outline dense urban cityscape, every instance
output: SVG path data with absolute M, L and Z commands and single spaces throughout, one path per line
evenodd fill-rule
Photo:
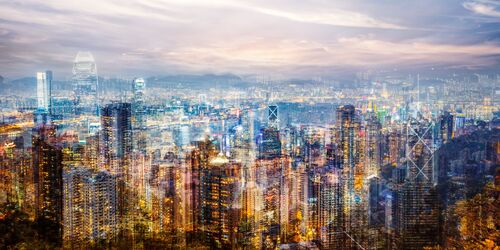
M 78 52 L 73 64 L 72 93 L 55 84 L 52 71 L 36 72 L 36 97 L 3 96 L 0 135 L 3 218 L 22 212 L 24 220 L 32 221 L 43 230 L 36 233 L 36 243 L 73 248 L 93 244 L 97 246 L 195 248 L 200 247 L 266 249 L 320 248 L 325 249 L 409 249 L 466 244 L 497 244 L 498 200 L 487 200 L 484 192 L 498 192 L 494 184 L 500 159 L 499 76 L 492 78 L 478 74 L 463 78 L 425 79 L 418 75 L 405 78 L 382 78 L 371 81 L 360 79 L 350 87 L 318 79 L 311 82 L 276 82 L 258 79 L 247 87 L 234 87 L 243 80 L 235 76 L 205 76 L 202 81 L 219 82 L 208 89 L 189 86 L 159 78 L 105 79 L 98 77 L 96 62 L 90 52 Z M 121 89 L 110 91 L 98 87 L 119 81 Z M 474 214 L 479 206 L 474 199 L 486 199 L 482 214 Z M 16 239 L 10 234 L 3 244 Z M 440 85 L 428 84 L 439 79 Z
M 341 3 L 281 1 L 271 4 L 261 1 L 215 1 L 211 4 L 193 0 L 93 1 L 69 4 L 48 0 L 44 3 L 17 1 L 0 3 L 0 148 L 0 249 L 487 249 L 500 250 L 500 52 L 499 47 L 500 3 L 482 0 L 443 4 L 431 2 L 435 8 L 408 1 L 409 11 L 400 3 L 382 4 Z M 21 12 L 33 21 L 20 18 Z

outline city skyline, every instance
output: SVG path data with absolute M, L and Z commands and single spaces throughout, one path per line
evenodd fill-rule
M 499 250 L 500 175 L 500 2 L 491 0 L 393 1 L 262 0 L 230 1 L 173 0 L 97 1 L 14 0 L 0 3 L 0 249 L 138 249 L 393 250 L 458 249 Z
M 498 2 L 485 0 L 463 1 L 425 1 L 398 3 L 388 1 L 373 3 L 362 1 L 278 1 L 271 3 L 263 1 L 182 1 L 169 0 L 120 2 L 113 0 L 102 1 L 62 3 L 58 1 L 33 2 L 27 1 L 20 2 L 12 1 L 0 3 L 0 10 L 4 17 L 0 21 L 0 45 L 2 76 L 12 78 L 31 75 L 30 72 L 51 69 L 59 77 L 70 77 L 71 71 L 67 64 L 78 51 L 91 51 L 100 62 L 100 72 L 107 76 L 124 76 L 131 77 L 139 75 L 226 73 L 245 75 L 264 75 L 280 77 L 331 77 L 369 70 L 407 70 L 424 72 L 435 70 L 482 70 L 487 72 L 498 69 L 500 7 Z

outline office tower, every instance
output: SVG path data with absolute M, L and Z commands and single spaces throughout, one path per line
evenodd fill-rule
M 433 133 L 435 125 L 433 121 L 422 119 L 419 120 L 411 118 L 407 122 L 405 130 L 406 130 L 406 137 L 405 156 L 406 160 L 405 164 L 407 169 L 407 180 L 415 182 L 419 182 L 433 184 L 436 180 L 434 177 L 434 167 L 433 163 L 435 147 L 434 133 Z
M 133 80 L 133 87 L 132 85 L 133 93 L 133 104 L 134 128 L 143 128 L 145 125 L 143 118 L 145 112 L 144 107 L 144 96 L 145 86 L 146 88 L 145 80 L 142 78 L 137 78 Z
M 270 105 L 268 108 L 268 126 L 261 129 L 261 140 L 259 144 L 259 158 L 264 159 L 269 159 L 276 158 L 281 156 L 281 145 L 279 125 L 278 112 L 278 107 L 275 105 Z
M 133 87 L 132 85 L 133 92 L 132 115 L 132 126 L 134 130 L 134 151 L 138 151 L 144 153 L 146 153 L 147 142 L 145 128 L 146 130 L 145 111 L 144 102 L 145 80 L 142 78 L 137 78 L 133 80 Z
M 202 170 L 201 181 L 201 194 L 200 198 L 201 206 L 201 219 L 202 231 L 207 238 L 209 245 L 220 248 L 229 248 L 236 246 L 236 231 L 238 227 L 239 214 L 241 209 L 238 199 L 237 193 L 240 181 L 240 172 L 241 164 L 229 161 L 224 155 L 220 154 L 209 160 L 208 166 Z
M 434 140 L 433 136 L 434 122 L 422 119 L 418 120 L 410 118 L 407 122 L 406 127 L 406 137 L 405 158 L 406 176 L 404 184 L 396 188 L 397 198 L 396 230 L 397 236 L 396 243 L 397 247 L 404 249 L 419 249 L 438 245 L 440 233 L 439 226 L 439 218 L 437 194 L 435 188 L 435 183 L 436 179 L 434 175 L 433 163 L 434 153 Z
M 276 105 L 269 105 L 268 108 L 268 127 L 271 127 L 279 130 L 279 123 L 278 110 L 278 106 Z
M 454 134 L 454 116 L 448 112 L 443 112 L 445 113 L 440 116 L 440 125 L 439 130 L 440 138 L 440 142 L 444 144 L 450 142 L 452 138 L 453 140 Z
M 401 134 L 398 130 L 394 129 L 390 131 L 389 130 L 387 137 L 387 144 L 388 150 L 387 154 L 388 158 L 388 163 L 395 167 L 399 165 L 401 156 L 401 138 L 402 138 Z
M 50 115 L 52 111 L 51 99 L 52 81 L 52 71 L 47 71 L 45 72 L 37 72 L 37 94 L 36 92 L 37 98 L 37 109 L 33 112 L 34 118 L 34 122 L 38 127 L 43 126 L 50 123 L 51 119 Z
M 43 126 L 34 131 L 33 146 L 33 166 L 35 190 L 35 201 L 36 219 L 43 222 L 51 225 L 48 230 L 55 239 L 59 240 L 62 235 L 60 226 L 62 219 L 62 150 L 51 142 L 55 136 L 55 127 L 51 126 Z
M 129 178 L 130 160 L 132 149 L 132 136 L 131 113 L 131 103 L 112 103 L 105 106 L 101 112 L 101 124 L 102 130 L 100 136 L 100 138 L 102 145 L 99 150 L 102 150 L 101 157 L 103 157 L 104 169 L 114 174 L 118 175 L 117 181 L 118 199 L 119 218 L 123 218 L 131 205 L 127 201 L 128 193 L 126 189 L 126 183 Z
M 118 173 L 123 173 L 128 164 L 127 159 L 130 155 L 132 147 L 132 136 L 131 113 L 131 103 L 113 103 L 105 106 L 102 110 L 101 116 L 102 136 L 103 147 L 102 147 L 105 164 L 109 169 Z
M 259 146 L 259 152 L 260 150 L 259 158 L 263 159 L 267 159 L 278 158 L 281 156 L 281 146 L 280 135 L 279 131 L 273 128 L 263 128 L 261 131 L 261 140 Z
M 380 169 L 382 162 L 382 156 L 381 149 L 382 137 L 380 132 L 382 128 L 381 123 L 376 118 L 372 116 L 367 121 L 364 133 L 365 137 L 366 154 L 365 167 L 366 173 L 366 177 L 378 177 L 380 173 Z
M 52 81 L 52 72 L 50 71 L 46 71 L 44 72 L 37 72 L 37 108 L 38 110 L 42 110 L 46 112 L 51 112 L 51 103 Z
M 98 84 L 97 68 L 94 59 L 93 55 L 89 52 L 78 52 L 73 64 L 73 80 L 74 88 L 75 108 L 76 114 L 89 114 L 96 115 L 99 113 Z
M 364 164 L 365 139 L 363 137 L 359 114 L 357 114 L 355 107 L 351 105 L 346 105 L 337 108 L 337 121 L 338 135 L 337 137 L 339 149 L 342 172 L 342 177 L 344 184 L 344 211 L 346 211 L 345 218 L 345 233 L 351 241 L 348 241 L 346 246 L 366 246 L 366 234 L 368 214 L 367 207 L 367 193 L 366 176 Z
M 286 184 L 283 181 L 283 170 L 284 164 L 281 157 L 277 158 L 261 159 L 257 159 L 256 172 L 256 179 L 257 183 L 262 189 L 264 202 L 263 207 L 263 218 L 261 223 L 262 231 L 262 237 L 266 248 L 273 247 L 279 243 L 281 229 L 280 221 L 282 220 L 281 211 L 282 193 Z M 285 210 L 284 213 L 289 212 Z
M 318 209 L 319 207 L 319 215 L 320 227 L 319 238 L 323 249 L 341 249 L 346 246 L 347 242 L 346 243 L 347 238 L 345 234 L 345 225 L 343 197 L 343 185 L 341 177 L 341 173 L 339 169 L 333 169 L 321 175 L 321 180 L 319 200 Z
M 346 105 L 338 108 L 337 111 L 337 124 L 339 136 L 337 136 L 339 146 L 341 150 L 343 163 L 342 168 L 350 172 L 348 174 L 354 175 L 353 171 L 356 165 L 356 161 L 358 156 L 356 154 L 356 136 L 359 132 L 360 128 L 358 117 L 356 115 L 354 106 L 350 105 Z
M 190 166 L 187 173 L 188 177 L 187 184 L 189 190 L 187 199 L 189 208 L 188 207 L 189 214 L 187 220 L 188 222 L 185 228 L 187 232 L 192 233 L 200 231 L 202 227 L 201 222 L 201 181 L 203 169 L 207 168 L 209 160 L 217 155 L 216 145 L 207 139 L 202 141 L 196 141 L 194 144 L 195 148 L 190 155 Z M 187 241 L 193 241 L 197 240 L 189 237 L 188 235 Z
M 367 245 L 372 249 L 387 249 L 387 230 L 385 222 L 386 218 L 386 212 L 385 208 L 383 204 L 384 198 L 381 192 L 383 189 L 383 185 L 380 177 L 371 176 L 367 181 L 369 186 L 368 191 L 367 199 L 368 211 L 368 241 Z

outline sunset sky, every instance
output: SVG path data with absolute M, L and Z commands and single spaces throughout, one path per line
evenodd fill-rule
M 89 51 L 94 54 L 100 75 L 147 75 L 181 73 L 232 73 L 239 74 L 288 75 L 292 77 L 306 77 L 328 75 L 340 72 L 373 69 L 412 69 L 441 68 L 498 69 L 500 56 L 500 1 L 488 0 L 459 1 L 449 0 L 390 1 L 386 0 L 369 1 L 297 0 L 282 1 L 256 0 L 241 1 L 229 0 L 140 0 L 134 1 L 112 0 L 60 1 L 52 0 L 0 0 L 0 75 L 10 77 L 31 76 L 36 70 L 52 69 L 57 76 L 65 77 L 71 74 L 72 61 L 78 51 Z

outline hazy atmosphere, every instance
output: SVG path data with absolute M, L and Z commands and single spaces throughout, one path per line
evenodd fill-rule
M 211 1 L 195 0 L 149 0 L 127 1 L 112 0 L 56 1 L 5 0 L 0 2 L 0 74 L 9 77 L 29 76 L 31 71 L 51 68 L 58 77 L 71 75 L 71 62 L 78 51 L 92 51 L 99 63 L 99 71 L 104 75 L 113 75 L 183 73 L 222 73 L 307 76 L 327 76 L 360 70 L 383 70 L 416 68 L 422 70 L 458 68 L 463 69 L 497 69 L 500 56 L 500 2 L 487 0 L 465 1 L 448 0 L 438 1 L 429 0 L 415 1 L 331 1 L 321 0 L 293 1 L 240 1 L 218 0 Z

